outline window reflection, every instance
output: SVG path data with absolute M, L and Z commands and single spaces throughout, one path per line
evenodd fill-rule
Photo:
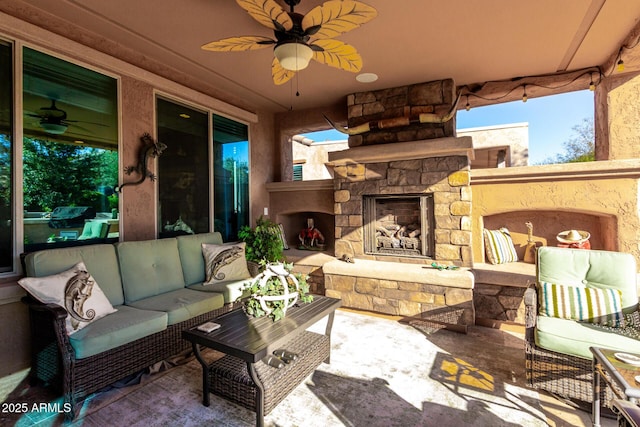
M 167 237 L 183 234 L 209 232 L 209 177 L 208 154 L 208 114 L 158 97 L 157 102 L 158 141 L 168 146 L 158 160 L 160 237 Z
M 84 243 L 94 243 L 118 236 L 118 195 L 113 190 L 118 181 L 117 81 L 113 78 L 31 49 L 24 47 L 23 58 L 23 167 L 24 229 L 25 251 L 58 246 L 66 246 Z
M 13 206 L 13 197 L 12 184 L 13 166 L 12 157 L 13 149 L 12 145 L 13 135 L 12 118 L 13 120 L 13 98 L 12 47 L 9 43 L 0 41 L 0 273 L 13 271 L 14 222 L 12 218 Z

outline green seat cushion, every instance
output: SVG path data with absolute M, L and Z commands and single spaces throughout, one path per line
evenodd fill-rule
M 183 288 L 175 291 L 168 292 L 155 296 L 136 301 L 130 304 L 133 307 L 144 310 L 162 311 L 166 313 L 168 317 L 168 325 L 173 325 L 222 307 L 224 304 L 224 297 L 218 293 L 212 293 L 206 294 Z
M 84 223 L 84 227 L 81 234 L 78 238 L 78 240 L 90 239 L 99 238 L 105 238 L 107 235 L 109 227 L 109 224 L 103 221 L 89 221 Z
M 69 337 L 71 345 L 74 349 L 77 359 L 83 359 L 123 345 L 161 331 L 165 330 L 167 326 L 167 314 L 159 311 L 146 311 L 127 306 L 122 305 L 115 307 L 117 311 L 91 323 Z
M 202 252 L 202 243 L 209 244 L 223 244 L 222 235 L 218 232 L 205 233 L 190 235 L 177 236 L 178 248 L 183 270 L 184 280 L 187 286 L 205 281 L 205 263 Z
M 115 244 L 120 268 L 125 299 L 127 304 L 146 298 L 158 295 L 175 290 L 182 289 L 185 285 L 177 242 L 175 238 L 146 241 L 128 241 Z
M 117 306 L 124 303 L 123 285 L 121 280 L 117 256 L 114 246 L 109 244 L 97 244 L 64 248 L 52 249 L 29 253 L 25 258 L 26 276 L 43 277 L 61 273 L 71 268 L 79 262 L 83 262 L 111 304 Z
M 207 284 L 207 285 L 200 283 L 188 286 L 188 288 L 197 291 L 215 293 L 219 293 L 223 296 L 225 304 L 235 302 L 238 298 L 247 296 L 249 295 L 243 289 L 254 279 L 250 278 L 242 280 L 236 281 L 221 282 L 213 284 Z
M 592 346 L 609 348 L 615 350 L 633 353 L 640 353 L 640 340 L 614 333 L 608 328 L 603 328 L 593 324 L 558 318 L 554 317 L 538 316 L 535 337 L 536 345 L 542 348 L 565 354 L 591 359 L 593 355 L 588 348 Z

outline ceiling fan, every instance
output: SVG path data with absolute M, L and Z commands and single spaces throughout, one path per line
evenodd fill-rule
M 261 24 L 273 30 L 275 39 L 262 36 L 241 36 L 226 38 L 203 45 L 202 49 L 212 51 L 242 51 L 259 49 L 274 45 L 274 58 L 272 62 L 272 76 L 275 84 L 280 85 L 290 80 L 296 72 L 307 67 L 311 59 L 330 66 L 353 72 L 359 72 L 362 67 L 362 59 L 354 47 L 332 38 L 356 28 L 377 16 L 376 9 L 359 1 L 347 0 L 330 0 L 314 8 L 305 15 L 294 12 L 294 8 L 302 0 L 283 0 L 291 8 L 288 13 L 274 0 L 236 0 L 239 5 Z
M 41 107 L 38 114 L 32 113 L 27 113 L 27 116 L 39 119 L 39 126 L 47 133 L 57 135 L 64 134 L 70 125 L 72 125 L 82 129 L 88 132 L 88 130 L 74 124 L 82 121 L 68 119 L 66 111 L 61 109 L 56 106 L 56 100 L 51 98 L 51 105 L 47 107 Z M 107 126 L 101 123 L 82 122 L 100 126 Z

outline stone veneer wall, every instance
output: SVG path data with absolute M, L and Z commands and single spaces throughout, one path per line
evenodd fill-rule
M 370 163 L 350 163 L 334 165 L 335 236 L 336 240 L 335 253 L 338 258 L 345 254 L 365 259 L 425 263 L 432 263 L 432 259 L 402 257 L 365 254 L 363 240 L 363 195 L 384 195 L 433 194 L 435 223 L 435 260 L 466 267 L 472 267 L 472 238 L 470 218 L 471 212 L 471 199 L 469 165 L 469 157 L 461 155 Z
M 374 91 L 359 92 L 348 96 L 347 100 L 348 112 L 348 124 L 350 128 L 369 122 L 405 118 L 413 120 L 411 124 L 397 127 L 391 126 L 372 130 L 364 134 L 349 136 L 349 147 L 365 145 L 423 140 L 455 136 L 456 122 L 455 117 L 444 123 L 438 124 L 417 122 L 418 116 L 423 113 L 433 113 L 443 116 L 449 112 L 456 98 L 456 88 L 453 79 L 445 79 L 436 81 Z
M 474 275 L 467 269 L 440 271 L 434 268 L 426 268 L 417 264 L 404 264 L 356 259 L 354 263 L 346 263 L 337 259 L 323 265 L 325 277 L 326 295 L 332 297 L 341 299 L 343 306 L 357 309 L 418 318 L 461 327 L 466 331 L 466 326 L 475 324 L 474 300 L 473 302 Z

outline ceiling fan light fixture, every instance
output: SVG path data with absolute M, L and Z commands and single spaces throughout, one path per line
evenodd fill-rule
M 298 71 L 306 68 L 308 65 L 313 55 L 312 49 L 308 46 L 304 44 L 296 42 L 289 42 L 285 43 L 279 44 L 274 48 L 274 54 L 283 68 L 292 71 Z
M 57 135 L 65 133 L 68 127 L 67 125 L 55 123 L 41 122 L 40 124 L 43 129 L 46 133 L 53 134 Z

